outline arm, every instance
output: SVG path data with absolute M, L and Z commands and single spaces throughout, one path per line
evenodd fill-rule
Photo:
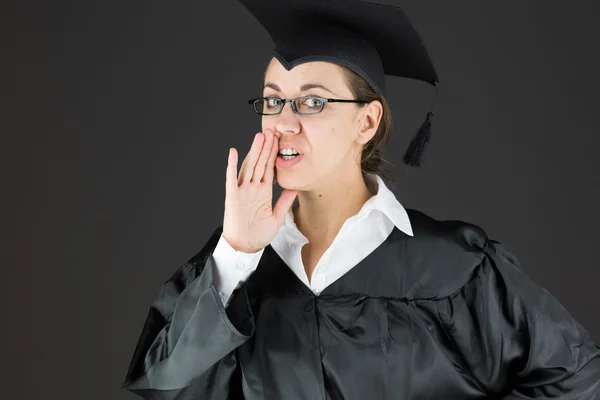
M 246 253 L 235 250 L 224 238 L 222 233 L 213 253 L 214 275 L 214 284 L 217 289 L 223 304 L 227 307 L 231 295 L 235 289 L 239 287 L 256 269 L 265 248 L 255 253 Z
M 600 349 L 587 332 L 552 295 L 532 281 L 522 270 L 516 257 L 497 241 L 486 240 L 482 261 L 470 282 L 456 294 L 438 304 L 439 317 L 445 322 L 448 334 L 460 349 L 474 377 L 489 395 L 502 396 L 506 399 L 559 399 L 600 400 Z
M 174 274 L 161 288 L 151 306 L 136 346 L 127 375 L 122 387 L 145 398 L 155 400 L 209 398 L 235 398 L 240 386 L 236 377 L 239 372 L 235 350 L 254 334 L 254 319 L 244 287 L 231 299 L 229 307 L 225 308 L 214 285 L 214 262 L 212 254 L 222 230 L 218 228 L 201 251 L 177 270 Z

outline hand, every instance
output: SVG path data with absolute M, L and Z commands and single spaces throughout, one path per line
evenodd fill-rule
M 260 132 L 256 134 L 250 150 L 243 162 L 238 177 L 237 171 L 238 154 L 236 148 L 230 148 L 226 176 L 226 185 L 225 208 L 223 226 L 223 237 L 235 250 L 247 253 L 254 253 L 264 248 L 271 242 L 284 222 L 285 216 L 299 191 L 284 189 L 276 204 L 272 208 L 273 184 L 275 162 L 279 149 L 278 138 L 270 130 L 266 130 L 264 134 Z

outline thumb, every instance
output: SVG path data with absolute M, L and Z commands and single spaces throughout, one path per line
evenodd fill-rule
M 274 207 L 273 210 L 274 215 L 277 221 L 281 224 L 283 223 L 286 214 L 293 203 L 293 202 L 296 197 L 298 190 L 294 190 L 284 189 Z

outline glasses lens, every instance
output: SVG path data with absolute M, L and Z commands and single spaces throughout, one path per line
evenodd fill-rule
M 296 108 L 300 113 L 305 114 L 316 114 L 321 112 L 324 106 L 325 102 L 316 97 L 303 97 L 295 100 L 295 104 Z
M 276 114 L 280 112 L 281 106 L 281 100 L 276 98 L 262 98 L 255 101 L 254 106 L 257 113 L 269 115 L 270 114 Z

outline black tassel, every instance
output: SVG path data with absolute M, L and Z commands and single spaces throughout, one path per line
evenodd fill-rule
M 423 155 L 427 144 L 431 137 L 431 119 L 433 115 L 433 112 L 428 112 L 426 119 L 416 133 L 408 147 L 403 157 L 403 163 L 412 167 L 420 167 L 423 160 Z

